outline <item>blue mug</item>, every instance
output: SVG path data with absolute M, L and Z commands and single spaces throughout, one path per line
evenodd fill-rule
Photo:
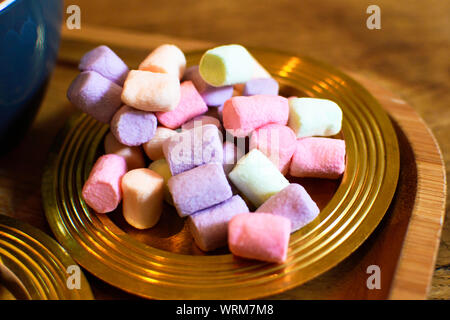
M 63 17 L 63 0 L 0 0 L 0 152 L 7 150 L 23 137 L 30 125 L 41 103 L 52 70 L 56 61 L 59 46 L 61 25 Z

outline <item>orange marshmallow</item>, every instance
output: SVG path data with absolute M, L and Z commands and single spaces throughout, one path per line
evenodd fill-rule
M 176 108 L 180 100 L 180 83 L 178 78 L 172 74 L 160 73 L 156 73 L 148 71 L 136 70 L 129 71 L 129 73 L 125 81 L 121 97 L 122 101 L 127 105 L 144 111 L 170 111 Z
M 126 221 L 132 226 L 138 229 L 145 229 L 150 228 L 157 224 L 162 213 L 164 194 L 164 180 L 162 176 L 152 170 L 145 168 L 141 168 L 139 169 L 131 170 L 123 176 L 122 181 L 123 203 L 123 214 Z
M 164 156 L 162 146 L 164 141 L 168 138 L 173 136 L 177 134 L 177 131 L 167 128 L 159 126 L 161 127 L 157 127 L 156 131 L 153 137 L 147 142 L 143 144 L 143 148 L 145 153 L 151 160 L 157 160 L 165 157 Z
M 175 76 L 179 79 L 181 79 L 184 73 L 186 66 L 186 59 L 184 54 L 177 46 L 169 44 L 165 44 L 158 47 L 151 52 L 142 62 L 139 66 L 139 70 L 143 70 L 147 71 L 171 74 Z

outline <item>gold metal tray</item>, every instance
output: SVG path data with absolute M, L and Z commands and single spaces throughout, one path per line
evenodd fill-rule
M 122 216 L 120 207 L 111 214 L 99 215 L 92 211 L 81 198 L 81 189 L 96 158 L 103 152 L 102 141 L 109 127 L 85 115 L 73 116 L 56 140 L 51 152 L 43 180 L 43 197 L 47 219 L 57 239 L 69 252 L 76 261 L 99 278 L 121 289 L 144 297 L 163 299 L 247 299 L 269 296 L 301 284 L 330 269 L 359 247 L 375 228 L 385 213 L 395 192 L 399 171 L 399 151 L 396 136 L 390 120 L 376 100 L 360 85 L 337 69 L 311 59 L 263 49 L 251 49 L 252 53 L 279 82 L 283 96 L 310 96 L 327 98 L 339 103 L 344 113 L 342 134 L 347 146 L 347 167 L 341 181 L 313 179 L 294 180 L 303 184 L 322 210 L 317 219 L 291 236 L 288 258 L 285 264 L 279 265 L 234 258 L 225 248 L 205 255 L 196 247 L 183 220 L 178 217 L 173 208 L 167 206 L 157 226 L 149 230 L 139 231 L 127 225 Z M 188 65 L 197 64 L 203 52 L 187 53 Z
M 27 224 L 0 214 L 0 299 L 33 299 L 44 300 L 93 299 L 91 289 L 82 272 L 80 272 L 80 287 L 69 289 L 67 281 L 71 274 L 67 273 L 69 266 L 77 264 L 62 247 L 53 239 L 39 230 Z

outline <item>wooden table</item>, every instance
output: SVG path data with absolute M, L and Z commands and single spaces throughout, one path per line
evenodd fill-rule
M 43 215 L 40 193 L 40 182 L 42 170 L 46 160 L 46 153 L 58 131 L 74 108 L 65 100 L 65 93 L 70 82 L 76 74 L 74 64 L 80 53 L 79 43 L 87 41 L 116 44 L 119 55 L 125 51 L 124 44 L 137 48 L 135 56 L 127 50 L 128 63 L 137 64 L 146 50 L 164 42 L 172 42 L 181 46 L 184 50 L 195 49 L 215 43 L 237 43 L 274 48 L 311 56 L 343 68 L 364 82 L 367 78 L 396 94 L 392 99 L 400 98 L 412 105 L 428 124 L 440 145 L 448 171 L 450 156 L 450 142 L 448 138 L 450 131 L 450 84 L 448 80 L 450 33 L 449 23 L 445 14 L 450 8 L 450 3 L 441 1 L 430 1 L 421 3 L 378 1 L 382 16 L 382 30 L 368 30 L 365 25 L 366 18 L 365 5 L 356 0 L 352 0 L 341 3 L 330 0 L 322 1 L 319 8 L 314 1 L 277 1 L 266 4 L 262 1 L 194 1 L 187 6 L 185 1 L 168 0 L 157 4 L 142 0 L 115 1 L 109 0 L 88 1 L 84 0 L 73 0 L 66 3 L 80 5 L 82 13 L 82 30 L 65 30 L 60 57 L 42 107 L 32 128 L 20 145 L 8 155 L 0 159 L 0 213 L 20 218 L 45 231 L 51 233 Z M 446 218 L 431 288 L 428 297 L 432 299 L 450 299 L 449 261 L 450 227 Z M 335 279 L 340 271 L 351 271 L 356 265 L 355 260 L 364 261 L 365 252 L 377 243 L 369 241 L 351 260 L 345 261 L 336 269 L 312 284 L 308 284 L 298 291 L 292 290 L 278 297 L 292 299 L 306 297 L 305 292 L 315 288 L 333 291 L 328 280 Z M 98 298 L 120 298 L 129 296 L 90 276 L 94 292 Z M 342 292 L 338 292 L 330 297 L 342 297 Z M 375 293 L 365 298 L 377 298 Z M 402 108 L 400 103 L 392 108 Z

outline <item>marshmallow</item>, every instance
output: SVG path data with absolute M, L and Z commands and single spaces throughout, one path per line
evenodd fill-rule
M 186 81 L 181 84 L 180 89 L 180 99 L 179 103 L 174 110 L 166 112 L 159 112 L 156 114 L 159 122 L 166 127 L 173 129 L 180 127 L 184 123 L 189 120 L 208 111 L 208 108 L 191 81 Z
M 164 190 L 164 200 L 168 203 L 172 205 L 173 205 L 173 200 L 168 188 L 167 183 L 168 181 L 172 176 L 170 169 L 165 159 L 162 158 L 154 161 L 150 164 L 148 168 L 159 174 L 159 175 L 163 177 L 164 181 L 163 192 Z
M 286 125 L 289 117 L 289 107 L 288 100 L 280 96 L 257 95 L 248 97 L 241 96 L 233 97 L 225 102 L 223 110 L 223 122 L 225 129 L 235 136 L 240 137 L 246 136 L 255 129 L 270 123 L 277 123 L 282 125 Z
M 139 70 L 149 71 L 154 72 L 171 74 L 175 76 L 179 79 L 181 79 L 184 73 L 186 66 L 186 59 L 184 54 L 177 46 L 169 44 L 165 44 L 158 47 L 151 52 L 142 62 L 139 66 Z
M 98 73 L 104 77 L 112 81 L 121 86 L 122 86 L 129 71 L 128 67 L 109 47 L 102 45 L 88 52 L 84 55 L 80 61 L 79 66 L 80 71 L 94 71 Z
M 191 129 L 195 127 L 199 127 L 207 124 L 211 124 L 216 126 L 220 131 L 222 128 L 220 120 L 214 117 L 205 115 L 200 115 L 202 116 L 198 116 L 182 125 L 182 130 L 187 130 Z
M 154 73 L 149 71 L 133 70 L 129 72 L 124 84 L 121 98 L 124 103 L 132 107 L 145 111 L 167 111 L 174 110 L 180 101 L 180 86 L 179 79 L 174 75 L 162 73 Z
M 217 128 L 213 125 L 204 125 L 206 126 L 196 127 L 192 129 L 183 131 L 165 140 L 163 144 L 163 151 L 170 168 L 172 175 L 176 175 L 182 172 L 207 163 L 217 163 L 222 164 L 223 156 L 223 148 L 221 135 Z
M 281 173 L 286 174 L 289 169 L 289 165 L 293 154 L 295 150 L 296 137 L 293 131 L 289 127 L 277 124 L 269 124 L 255 130 L 251 135 L 250 142 L 250 149 L 258 149 L 263 153 L 277 166 Z
M 290 175 L 297 177 L 310 177 L 319 178 L 338 179 L 343 173 L 345 169 L 345 159 L 346 149 L 344 140 L 325 138 L 312 137 L 306 138 L 298 139 L 296 143 L 296 150 L 293 155 L 290 167 Z
M 263 95 L 278 95 L 279 89 L 279 85 L 277 81 L 272 78 L 259 78 L 257 79 L 253 79 L 246 82 L 242 91 L 242 96 Z
M 82 190 L 82 197 L 87 204 L 98 213 L 105 213 L 110 212 L 116 209 L 120 202 L 122 197 L 121 181 L 122 177 L 127 171 L 127 165 L 125 160 L 123 157 L 113 154 L 108 154 L 100 157 L 95 163 L 88 178 L 85 183 Z
M 150 140 L 143 144 L 144 151 L 148 157 L 152 160 L 157 160 L 165 157 L 164 156 L 162 146 L 164 141 L 168 138 L 173 136 L 177 134 L 177 132 L 171 129 L 159 126 L 158 126 L 153 137 Z
M 300 184 L 291 184 L 271 197 L 258 208 L 255 212 L 261 212 L 270 213 L 288 218 L 291 222 L 291 232 L 298 230 L 309 223 L 316 218 L 320 211 L 320 210 L 316 204 L 311 198 L 305 189 Z
M 199 66 L 192 66 L 186 70 L 183 80 L 191 80 L 200 94 L 203 99 L 208 106 L 216 107 L 221 105 L 232 96 L 233 92 L 233 86 L 227 86 L 215 87 L 210 85 L 204 81 L 199 72 Z
M 144 158 L 143 153 L 140 147 L 131 147 L 124 145 L 117 141 L 112 132 L 107 132 L 109 133 L 105 136 L 104 143 L 105 154 L 115 154 L 124 157 L 126 161 L 128 170 L 131 170 L 145 167 L 145 162 Z
M 242 213 L 233 217 L 229 223 L 228 228 L 228 242 L 230 251 L 235 255 L 245 258 L 278 263 L 283 263 L 287 258 L 287 254 L 291 228 L 289 219 L 284 217 L 266 213 Z
M 171 177 L 168 181 L 168 186 L 174 201 L 175 206 L 180 217 L 184 217 L 222 202 L 232 197 L 232 191 L 225 175 L 221 164 L 213 163 L 209 163 L 184 172 Z
M 153 227 L 158 222 L 162 212 L 163 206 L 163 193 L 164 179 L 158 173 L 146 168 L 142 168 L 138 169 L 132 170 L 125 174 L 122 179 L 123 201 L 123 215 L 125 219 L 129 224 L 137 229 L 145 229 Z
M 151 112 L 147 112 L 132 108 L 124 104 L 115 114 L 111 121 L 110 127 L 111 131 L 119 142 L 128 146 L 138 146 L 150 140 L 155 133 L 157 125 L 157 120 L 155 115 Z
M 224 172 L 227 174 L 232 170 L 237 162 L 245 153 L 241 148 L 239 148 L 233 143 L 229 141 L 225 141 L 223 144 L 223 164 Z
M 314 98 L 289 98 L 289 118 L 288 125 L 296 134 L 298 138 L 313 136 L 331 136 L 340 133 L 342 121 L 342 111 L 336 103 L 330 100 Z
M 254 60 L 256 64 L 254 68 L 252 79 L 256 79 L 271 78 L 271 76 L 269 72 L 254 58 L 252 57 Z
M 92 71 L 83 71 L 74 79 L 67 92 L 67 96 L 70 102 L 83 111 L 99 121 L 103 123 L 109 123 L 115 113 L 120 107 L 122 103 L 121 98 L 122 89 L 120 86 L 96 72 Z
M 289 185 L 288 180 L 283 176 L 275 165 L 260 151 L 256 149 L 253 149 L 238 161 L 235 167 L 228 175 L 230 179 L 237 188 L 257 207 L 258 207 L 269 198 Z
M 205 52 L 200 61 L 199 71 L 203 79 L 212 86 L 218 87 L 228 85 L 232 85 L 240 83 L 244 83 L 254 78 L 262 77 L 260 78 L 271 77 L 268 73 L 252 56 L 243 46 L 234 44 L 216 47 Z
M 248 207 L 239 195 L 235 195 L 229 199 L 216 205 L 197 212 L 188 218 L 188 225 L 195 242 L 200 249 L 204 251 L 211 251 L 227 245 L 228 235 L 228 223 L 235 214 L 250 212 L 249 211 Z

